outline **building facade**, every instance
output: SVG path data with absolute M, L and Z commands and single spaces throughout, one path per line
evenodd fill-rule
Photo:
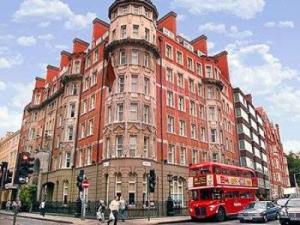
M 3 162 L 7 162 L 8 164 L 8 168 L 6 168 L 12 172 L 13 172 L 13 179 L 14 177 L 14 171 L 15 171 L 18 149 L 20 135 L 20 131 L 15 131 L 17 132 L 7 132 L 5 136 L 0 139 L 0 163 Z M 6 201 L 10 199 L 11 195 L 13 192 L 13 185 L 12 183 L 10 184 L 6 184 L 6 186 L 5 186 L 7 190 L 2 192 L 2 201 Z
M 258 197 L 263 198 L 270 198 L 270 165 L 267 163 L 271 161 L 270 160 L 268 152 L 264 129 L 264 123 L 261 116 L 258 111 L 253 105 L 251 95 L 246 95 L 238 88 L 234 88 L 234 97 L 236 116 L 240 155 L 240 160 L 241 166 L 248 167 L 255 170 L 256 174 L 258 178 Z
M 109 24 L 99 19 L 93 20 L 93 36 L 90 44 L 79 39 L 74 39 L 72 52 L 62 51 L 60 67 L 48 66 L 46 78 L 37 78 L 31 103 L 25 107 L 22 126 L 19 151 L 31 152 L 37 160 L 36 165 L 35 181 L 39 188 L 39 197 L 44 196 L 50 201 L 68 202 L 77 199 L 76 177 L 80 169 L 84 170 L 90 182 L 87 200 L 94 201 L 101 199 L 108 201 L 120 193 L 132 207 L 147 200 L 147 182 L 146 175 L 151 168 L 156 170 L 157 178 L 156 192 L 148 197 L 154 201 L 164 202 L 170 194 L 177 204 L 185 205 L 187 200 L 187 181 L 189 164 L 210 161 L 239 165 L 239 156 L 233 99 L 233 90 L 231 86 L 226 51 L 213 56 L 208 56 L 206 36 L 202 36 L 190 41 L 177 34 L 176 13 L 170 12 L 159 20 L 157 8 L 150 0 L 116 0 L 109 8 Z M 110 62 L 113 67 L 113 74 L 109 69 Z M 111 81 L 111 85 L 106 84 Z
M 277 124 L 274 125 L 270 120 L 264 108 L 261 107 L 257 109 L 262 118 L 263 122 L 265 135 L 266 139 L 266 148 L 269 160 L 268 162 L 269 166 L 270 175 L 271 195 L 271 199 L 276 199 L 284 196 L 283 188 L 291 187 L 290 186 L 289 173 L 288 168 L 287 159 L 285 155 L 281 140 L 280 133 L 279 125 Z

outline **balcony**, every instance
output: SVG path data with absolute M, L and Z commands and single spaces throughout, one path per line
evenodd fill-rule
M 222 91 L 224 86 L 223 82 L 220 80 L 219 80 L 212 78 L 204 78 L 204 83 L 207 84 L 215 85 Z

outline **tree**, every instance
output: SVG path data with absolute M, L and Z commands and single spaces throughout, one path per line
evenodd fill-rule
M 22 203 L 22 208 L 27 211 L 31 212 L 33 207 L 33 205 L 36 201 L 36 199 L 37 187 L 34 185 L 30 185 L 28 186 L 23 186 L 21 189 L 20 194 L 19 196 Z
M 295 186 L 294 178 L 294 174 L 296 173 L 300 173 L 300 160 L 299 158 L 295 158 L 292 153 L 289 153 L 289 155 L 287 155 L 287 159 L 289 171 L 289 174 L 291 186 Z M 300 185 L 300 175 L 297 175 L 297 183 L 299 187 Z

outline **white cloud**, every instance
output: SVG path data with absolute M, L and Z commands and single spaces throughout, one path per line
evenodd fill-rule
M 6 89 L 6 84 L 2 81 L 0 81 L 0 91 L 2 91 Z
M 10 84 L 11 89 L 12 88 L 14 95 L 12 96 L 11 103 L 14 107 L 22 109 L 31 101 L 32 92 L 34 85 L 34 83 L 29 83 L 25 84 L 21 83 L 18 83 L 14 84 Z
M 15 37 L 13 35 L 9 34 L 5 35 L 0 35 L 0 41 L 2 44 L 5 43 L 9 42 L 15 39 Z
M 213 42 L 208 41 L 207 44 L 208 49 L 210 50 L 214 48 L 215 47 L 215 43 Z
M 241 42 L 236 42 L 236 43 L 228 45 L 226 49 L 228 50 L 229 54 L 229 62 L 231 71 L 231 75 L 232 79 L 234 85 L 242 88 L 246 92 L 254 93 L 257 95 L 271 93 L 284 81 L 290 80 L 295 78 L 299 75 L 297 71 L 283 65 L 282 64 L 279 59 L 272 55 L 270 51 L 270 46 L 266 44 L 254 44 L 246 45 Z
M 64 24 L 67 29 L 79 29 L 87 27 L 96 16 L 96 14 L 89 12 L 85 15 L 77 14 L 70 9 L 69 5 L 60 0 L 24 0 L 20 5 L 19 9 L 15 13 L 13 16 L 15 22 L 32 21 L 38 21 L 40 26 L 45 27 L 49 26 L 52 21 L 64 21 Z
M 44 28 L 48 27 L 52 24 L 49 22 L 42 22 L 38 24 L 39 27 Z
M 91 24 L 94 19 L 96 18 L 96 14 L 94 13 L 89 12 L 85 15 L 76 15 L 74 14 L 70 19 L 65 22 L 65 26 L 67 29 L 71 29 L 84 28 Z
M 222 12 L 236 16 L 243 19 L 249 19 L 254 18 L 256 14 L 263 11 L 265 4 L 265 0 L 222 0 L 223 1 L 217 0 L 173 0 L 172 4 L 175 7 L 182 7 L 187 9 L 190 13 L 195 14 L 201 15 L 211 13 L 218 13 Z
M 199 31 L 202 32 L 212 32 L 222 34 L 228 37 L 236 39 L 244 39 L 253 36 L 253 32 L 249 31 L 250 30 L 240 31 L 236 26 L 232 26 L 228 27 L 224 24 L 217 24 L 210 22 L 199 26 Z
M 22 113 L 20 109 L 20 112 L 19 112 L 12 110 L 8 110 L 10 109 L 5 106 L 0 106 L 0 122 L 1 120 L 0 127 L 0 134 L 4 135 L 3 134 L 8 131 L 14 131 L 20 129 L 21 125 Z
M 17 43 L 22 46 L 28 47 L 36 44 L 36 39 L 32 36 L 22 36 L 17 39 Z
M 178 14 L 180 15 L 177 15 L 177 20 L 180 21 L 184 21 L 186 18 L 186 16 L 182 14 Z
M 300 90 L 290 87 L 283 87 L 274 92 L 270 95 L 268 99 L 271 104 L 272 110 L 278 117 L 282 118 L 286 118 L 287 120 L 294 121 L 300 121 Z
M 287 152 L 287 154 L 291 151 L 295 152 L 299 152 L 300 150 L 300 140 L 286 140 L 288 141 L 284 141 L 283 146 L 283 148 L 286 154 Z
M 52 34 L 45 34 L 43 35 L 38 35 L 38 37 L 37 38 L 41 40 L 49 41 L 54 39 L 54 35 Z
M 1 47 L 0 45 L 0 69 L 6 69 L 11 68 L 15 66 L 20 65 L 23 63 L 23 58 L 21 54 L 19 53 L 14 53 L 11 51 L 6 47 Z
M 293 21 L 281 21 L 277 22 L 269 21 L 271 22 L 266 22 L 264 25 L 265 27 L 270 28 L 278 27 L 279 28 L 294 28 L 295 26 Z

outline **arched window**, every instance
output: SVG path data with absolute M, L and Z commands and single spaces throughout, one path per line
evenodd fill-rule
M 170 188 L 171 188 L 171 196 L 174 202 L 175 206 L 184 206 L 184 183 L 185 181 L 181 178 L 173 178 Z
M 117 173 L 115 179 L 116 177 L 115 184 L 115 196 L 120 196 L 122 192 L 122 177 L 121 173 Z
M 63 203 L 66 204 L 68 203 L 68 199 L 69 187 L 69 182 L 67 181 L 64 182 L 63 191 Z
M 136 203 L 136 175 L 134 174 L 130 174 L 129 177 L 129 182 L 128 195 L 129 205 L 134 206 Z

